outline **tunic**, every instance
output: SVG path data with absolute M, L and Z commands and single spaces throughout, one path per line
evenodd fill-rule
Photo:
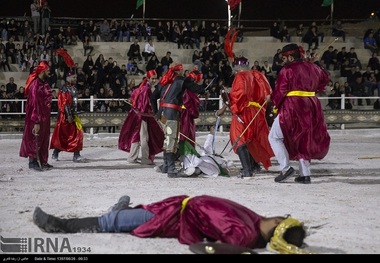
M 294 62 L 285 66 L 280 72 L 277 79 L 276 86 L 271 98 L 274 104 L 278 109 L 278 114 L 280 126 L 284 137 L 284 143 L 289 155 L 289 159 L 293 160 L 306 159 L 304 160 L 319 159 L 323 159 L 328 153 L 330 142 L 330 137 L 328 133 L 321 104 L 317 96 L 303 96 L 297 95 L 297 92 L 322 92 L 325 88 L 329 81 L 329 75 L 327 71 L 312 62 Z M 295 92 L 294 96 L 287 95 L 291 91 Z

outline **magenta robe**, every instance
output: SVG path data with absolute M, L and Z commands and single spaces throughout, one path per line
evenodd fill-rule
M 195 147 L 196 133 L 196 126 L 195 121 L 199 116 L 199 108 L 200 100 L 198 96 L 198 94 L 188 90 L 185 90 L 183 98 L 183 105 L 181 113 L 180 132 L 189 138 L 195 142 L 188 141 L 193 147 Z M 181 135 L 180 136 L 180 141 L 184 141 L 187 140 L 186 138 Z
M 180 243 L 189 244 L 200 242 L 205 238 L 211 241 L 219 241 L 229 244 L 253 248 L 263 247 L 266 244 L 259 243 L 260 231 L 259 227 L 262 216 L 243 206 L 230 200 L 206 195 L 196 196 L 189 199 L 182 212 L 182 201 L 189 196 L 183 195 L 168 198 L 158 202 L 147 205 L 140 205 L 136 207 L 141 207 L 155 214 L 151 220 L 133 230 L 131 234 L 140 237 L 162 237 L 164 238 L 177 237 Z
M 330 79 L 328 72 L 311 62 L 294 62 L 285 66 L 280 72 L 277 78 L 276 86 L 271 98 L 274 104 L 278 109 L 278 114 L 280 126 L 284 136 L 284 143 L 291 160 L 296 160 L 303 159 L 307 160 L 316 159 L 323 159 L 328 153 L 330 142 L 330 137 L 328 133 L 321 104 L 317 96 L 308 97 L 296 96 L 286 96 L 288 92 L 293 91 L 323 92 Z
M 52 136 L 50 145 L 50 149 L 58 149 L 62 151 L 71 152 L 80 152 L 83 148 L 83 137 L 84 139 L 83 129 L 79 130 L 74 122 L 70 123 L 66 121 L 65 110 L 65 105 L 68 105 L 71 109 L 73 101 L 72 97 L 69 91 L 64 92 L 64 93 L 59 90 L 58 95 L 58 109 L 59 113 L 55 129 Z
M 52 93 L 51 88 L 48 83 L 41 80 L 38 77 L 32 81 L 29 87 L 25 109 L 26 111 L 23 135 L 19 155 L 21 157 L 36 159 L 36 145 L 35 136 L 32 131 L 36 122 L 40 123 L 40 128 L 38 142 L 39 157 L 42 164 L 48 163 L 50 134 L 50 125 Z
M 147 83 L 140 88 L 136 88 L 132 93 L 131 98 L 132 103 L 137 98 L 135 109 L 140 113 L 136 113 L 133 107 L 129 112 L 120 131 L 118 143 L 118 149 L 126 152 L 130 152 L 131 144 L 140 141 L 140 132 L 141 124 L 142 120 L 147 121 L 149 141 L 148 139 L 149 153 L 149 159 L 153 161 L 157 154 L 163 151 L 164 133 L 162 129 L 153 116 L 153 111 L 150 102 L 150 97 L 152 93 L 150 85 Z M 142 116 L 146 114 L 150 116 Z
M 233 114 L 230 131 L 230 138 L 232 145 L 237 141 L 239 137 L 244 131 L 248 127 L 247 129 L 234 148 L 234 152 L 236 153 L 238 147 L 245 143 L 247 143 L 248 150 L 255 160 L 256 162 L 261 163 L 267 171 L 271 164 L 270 158 L 274 156 L 273 152 L 268 139 L 269 131 L 265 113 L 267 104 L 266 103 L 257 115 L 260 108 L 252 105 L 248 106 L 251 101 L 261 105 L 265 102 L 266 96 L 270 95 L 272 91 L 269 83 L 264 74 L 256 70 L 247 70 L 238 72 L 235 76 L 229 96 L 230 100 L 230 109 Z M 244 123 L 239 123 L 237 116 L 238 116 L 242 119 Z M 256 114 L 256 117 L 249 127 L 248 126 Z

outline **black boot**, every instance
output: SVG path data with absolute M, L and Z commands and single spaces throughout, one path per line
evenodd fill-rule
M 166 152 L 164 150 L 163 155 L 163 157 L 164 163 L 161 165 L 154 167 L 155 171 L 161 173 L 167 173 L 168 171 L 167 156 Z
M 33 216 L 33 221 L 39 228 L 48 233 L 55 233 L 59 232 L 64 233 L 92 232 L 99 232 L 99 227 L 98 218 L 96 217 L 81 218 L 65 219 L 61 219 L 53 216 L 46 213 L 40 208 L 36 206 Z
M 256 172 L 260 172 L 262 168 L 261 168 L 260 164 L 256 162 L 251 154 L 249 154 L 250 158 L 251 167 L 251 171 L 254 173 Z
M 166 153 L 167 158 L 167 162 L 168 170 L 167 169 L 168 177 L 171 178 L 180 178 L 185 177 L 189 178 L 190 176 L 181 171 L 178 171 L 175 166 L 175 163 L 177 159 L 177 154 L 175 153 Z
M 171 152 L 167 152 L 165 157 L 166 157 L 167 170 L 168 176 L 168 177 L 173 178 L 177 177 L 177 174 L 178 172 L 175 166 L 175 162 L 177 158 L 176 154 Z
M 242 165 L 241 178 L 246 177 L 252 177 L 253 173 L 251 169 L 251 163 L 250 154 L 249 152 L 246 144 L 243 144 L 237 148 L 237 153 L 241 162 Z

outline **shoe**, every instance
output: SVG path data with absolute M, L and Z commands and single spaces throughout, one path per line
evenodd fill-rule
M 54 167 L 53 166 L 47 163 L 43 164 L 42 165 L 42 169 L 45 170 L 50 170 Z
M 126 209 L 130 209 L 130 197 L 127 195 L 121 197 L 120 198 L 116 204 L 109 209 L 111 211 L 116 211 Z
M 275 178 L 275 182 L 281 183 L 286 181 L 288 179 L 295 174 L 295 171 L 293 167 L 290 167 L 285 173 L 281 172 L 280 175 Z
M 82 163 L 88 162 L 87 161 L 87 159 L 82 157 L 81 155 L 74 155 L 73 160 L 73 162 Z
M 294 181 L 298 183 L 306 184 L 310 184 L 311 183 L 311 179 L 310 176 L 299 176 L 297 177 L 296 177 Z
M 154 169 L 156 172 L 161 173 L 167 173 L 167 169 L 165 169 L 163 164 L 159 166 L 155 166 Z
M 29 169 L 32 169 L 36 171 L 43 171 L 42 167 L 40 167 L 37 161 L 32 161 L 34 162 L 29 162 Z
M 127 160 L 128 163 L 133 164 L 138 163 L 137 160 Z
M 52 154 L 52 159 L 56 161 L 59 161 L 58 156 L 59 152 L 55 149 Z
M 171 178 L 190 178 L 197 177 L 199 176 L 194 174 L 190 175 L 190 176 L 185 173 L 181 171 L 180 171 L 176 173 L 168 173 L 168 177 Z

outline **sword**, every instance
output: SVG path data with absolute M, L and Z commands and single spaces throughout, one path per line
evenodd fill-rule
M 38 133 L 34 134 L 35 136 L 35 140 L 36 156 L 37 162 L 40 168 L 42 169 L 41 161 L 40 160 L 39 152 L 38 137 L 39 137 Z
M 230 150 L 230 153 L 235 146 L 236 148 L 237 143 L 239 142 L 241 138 L 248 129 L 255 119 L 260 112 L 264 107 L 264 106 L 267 102 L 267 101 L 266 99 L 259 109 L 250 122 L 240 135 L 238 137 L 233 144 Z

